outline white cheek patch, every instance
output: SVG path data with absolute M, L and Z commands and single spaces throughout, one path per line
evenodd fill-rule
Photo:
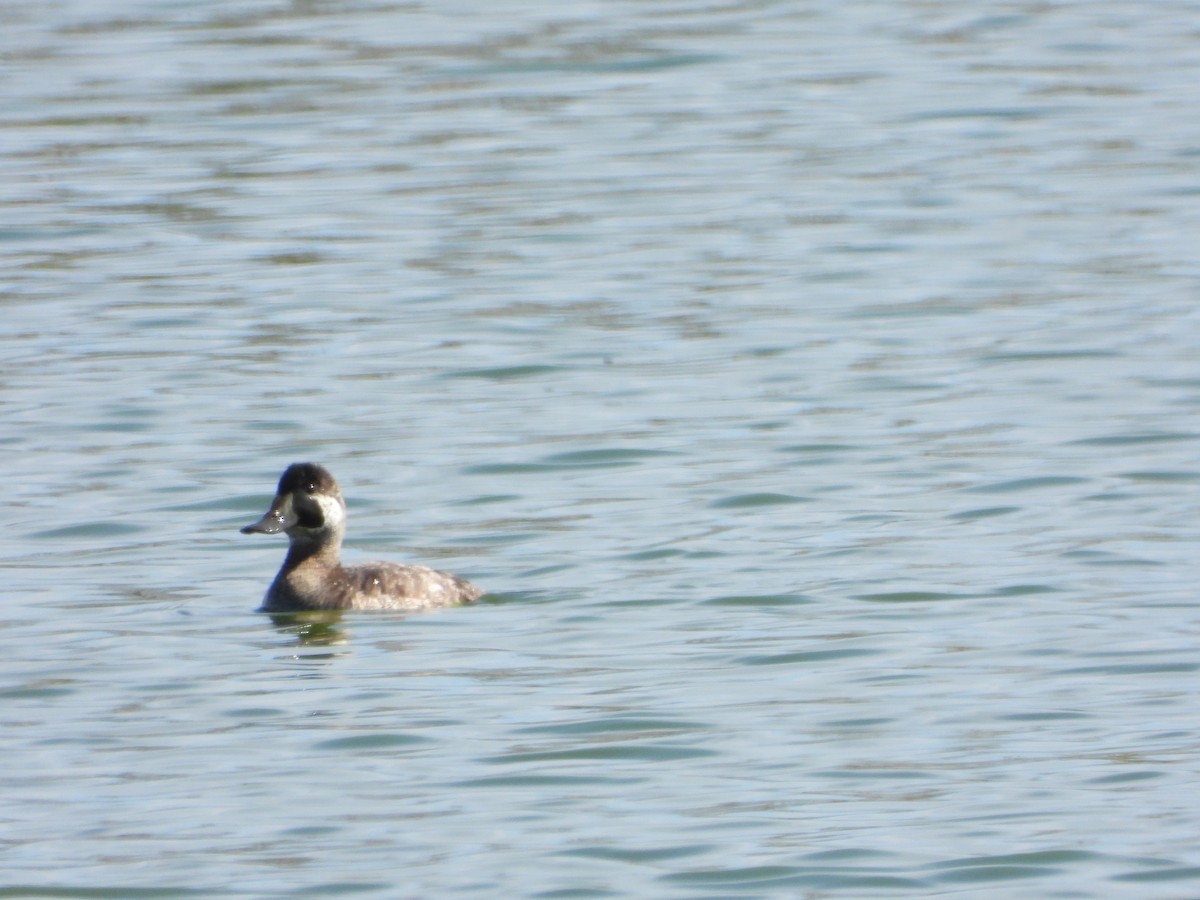
M 326 527 L 341 524 L 344 520 L 345 516 L 342 504 L 334 497 L 323 495 L 317 495 L 312 498 L 321 511 Z

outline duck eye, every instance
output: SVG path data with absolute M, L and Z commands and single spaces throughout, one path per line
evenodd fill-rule
M 305 484 L 305 489 L 307 493 L 312 494 L 316 492 L 317 488 L 316 484 L 312 482 Z

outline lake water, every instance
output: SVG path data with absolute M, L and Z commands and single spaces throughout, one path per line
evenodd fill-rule
M 0 135 L 0 395 L 6 492 L 0 687 L 0 897 L 1194 897 L 1200 895 L 1200 564 L 1200 37 L 1193 3 L 642 2 L 52 2 L 3 5 Z M 412 617 L 360 614 L 323 622 L 274 621 L 254 610 L 283 556 L 284 541 L 236 532 L 260 514 L 287 462 L 322 461 L 341 481 L 351 507 L 347 557 L 418 560 L 468 576 L 493 592 L 485 604 Z

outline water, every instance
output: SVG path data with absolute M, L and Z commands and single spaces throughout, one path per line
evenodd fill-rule
M 1200 217 L 1200 76 L 1192 4 L 1023 4 L 359 3 L 55 3 L 4 7 L 0 185 L 0 393 L 7 494 L 0 690 L 0 896 L 1185 897 L 1200 892 L 1195 548 L 1200 460 L 1196 235 Z M 283 465 L 299 458 L 328 464 L 350 501 L 349 558 L 417 559 L 471 577 L 494 592 L 485 605 L 409 618 L 359 614 L 331 622 L 274 621 L 253 611 L 283 554 L 281 543 L 236 533 L 261 513 Z

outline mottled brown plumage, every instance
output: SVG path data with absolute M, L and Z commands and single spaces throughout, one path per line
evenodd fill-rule
M 272 506 L 260 521 L 241 529 L 242 533 L 287 533 L 290 545 L 284 563 L 265 596 L 262 609 L 271 612 L 311 610 L 415 610 L 469 603 L 484 595 L 482 590 L 464 579 L 426 567 L 385 562 L 346 566 L 340 564 L 340 550 L 345 528 L 346 506 L 336 481 L 326 469 L 313 463 L 294 463 L 282 474 Z

